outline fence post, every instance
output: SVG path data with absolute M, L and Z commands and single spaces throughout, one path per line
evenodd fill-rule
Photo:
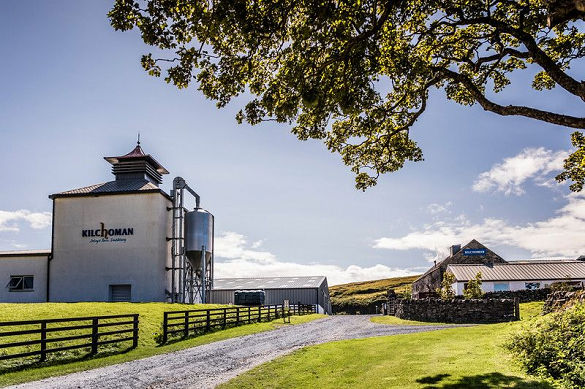
M 251 308 L 252 307 L 248 306 L 248 325 L 251 321 Z
M 133 330 L 133 343 L 132 348 L 136 348 L 138 345 L 138 339 L 139 319 L 139 315 L 137 314 L 134 315 Z
M 261 311 L 262 307 L 260 305 L 258 308 L 258 322 L 261 322 Z
M 222 328 L 224 329 L 226 328 L 227 314 L 227 308 L 224 308 L 223 311 L 223 324 Z
M 520 320 L 521 319 L 520 316 L 519 302 L 519 298 L 517 297 L 514 298 L 515 312 L 515 318 L 516 320 Z
M 92 335 L 91 354 L 93 355 L 97 353 L 98 347 L 98 320 L 99 319 L 96 318 L 92 319 Z
M 40 361 L 42 362 L 46 360 L 46 327 L 47 323 L 48 322 L 44 321 L 41 324 L 41 348 Z
M 164 312 L 163 323 L 163 344 L 167 342 L 168 340 L 168 312 Z
M 267 321 L 270 321 L 271 319 L 271 309 L 269 305 L 268 308 Z
M 236 310 L 236 326 L 240 325 L 239 324 L 240 318 L 240 307 L 237 307 Z
M 208 332 L 209 332 L 210 328 L 210 319 L 211 321 L 210 314 L 210 310 L 207 310 L 206 313 L 206 327 L 205 331 Z
M 189 316 L 189 312 L 185 312 L 184 316 L 184 325 L 183 336 L 184 338 L 188 336 L 188 332 Z

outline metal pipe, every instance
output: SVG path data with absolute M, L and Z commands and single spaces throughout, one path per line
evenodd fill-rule
M 206 247 L 202 245 L 202 284 L 201 299 L 202 304 L 206 304 L 206 269 Z
M 181 189 L 180 198 L 180 202 L 178 206 L 179 220 L 179 226 L 178 231 L 180 235 L 179 240 L 179 256 L 180 266 L 179 275 L 180 289 L 181 293 L 179 297 L 179 301 L 183 303 L 185 302 L 184 294 L 185 286 L 185 271 L 184 248 L 184 242 L 182 238 L 184 238 L 184 226 L 183 219 L 184 215 L 183 206 L 183 192 Z

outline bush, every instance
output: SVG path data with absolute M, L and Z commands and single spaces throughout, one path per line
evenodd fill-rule
M 442 300 L 450 300 L 455 298 L 456 293 L 452 286 L 455 281 L 455 275 L 450 272 L 445 272 L 443 276 L 443 280 L 441 282 L 441 288 L 436 288 L 436 292 Z
M 551 380 L 555 381 L 564 387 L 573 389 L 585 387 L 585 303 L 579 303 L 564 311 L 552 313 L 531 322 L 521 332 L 514 335 L 507 341 L 506 346 L 515 356 L 529 373 Z
M 481 279 L 482 277 L 481 272 L 478 272 L 475 277 L 475 279 L 469 281 L 466 288 L 464 289 L 463 294 L 465 299 L 480 299 L 483 297 L 484 293 L 481 288 L 482 283 Z

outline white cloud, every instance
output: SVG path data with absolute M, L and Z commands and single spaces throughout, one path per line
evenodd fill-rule
M 19 222 L 23 221 L 29 223 L 30 227 L 36 229 L 43 229 L 50 226 L 52 221 L 51 213 L 47 212 L 37 213 L 31 212 L 27 210 L 9 211 L 4 211 L 0 210 L 0 231 L 8 231 L 17 232 L 20 230 L 19 226 Z
M 242 277 L 308 276 L 327 276 L 329 285 L 368 280 L 414 275 L 422 273 L 424 269 L 403 269 L 393 268 L 380 264 L 370 267 L 362 267 L 355 265 L 344 268 L 335 265 L 317 264 L 305 264 L 290 262 L 280 262 L 275 255 L 269 252 L 256 250 L 259 241 L 249 244 L 244 236 L 235 232 L 225 232 L 215 239 L 215 251 L 216 261 L 214 265 L 215 276 L 219 278 Z
M 450 213 L 449 209 L 452 204 L 453 203 L 449 201 L 443 205 L 435 203 L 429 204 L 431 205 L 427 206 L 428 211 L 432 214 L 449 213 Z
M 401 250 L 420 249 L 435 253 L 434 257 L 428 259 L 441 259 L 446 255 L 448 247 L 453 244 L 464 244 L 475 238 L 487 245 L 507 245 L 527 250 L 532 253 L 533 257 L 546 257 L 559 256 L 575 258 L 580 255 L 585 254 L 585 202 L 585 196 L 573 194 L 566 197 L 568 203 L 556 212 L 556 215 L 546 220 L 522 225 L 515 225 L 505 220 L 492 218 L 486 218 L 480 223 L 472 223 L 462 215 L 452 221 L 439 221 L 425 226 L 399 238 L 382 237 L 374 242 L 374 248 Z
M 251 247 L 253 249 L 255 249 L 260 248 L 263 244 L 263 240 L 259 240 L 255 242 L 254 242 Z
M 244 236 L 235 232 L 224 232 L 221 236 L 215 238 L 215 256 L 228 259 L 237 259 L 259 263 L 273 263 L 276 261 L 276 257 L 272 253 L 265 251 L 259 251 L 255 249 L 259 247 L 257 242 L 254 243 L 249 247 L 247 240 Z
M 477 192 L 486 192 L 491 191 L 502 192 L 508 195 L 521 195 L 525 193 L 522 185 L 529 179 L 533 179 L 537 185 L 543 186 L 554 187 L 554 182 L 548 175 L 552 172 L 562 170 L 564 159 L 568 157 L 568 152 L 547 150 L 542 147 L 540 148 L 527 148 L 517 155 L 513 157 L 507 158 L 501 163 L 493 165 L 489 171 L 481 173 L 473 185 L 473 190 Z

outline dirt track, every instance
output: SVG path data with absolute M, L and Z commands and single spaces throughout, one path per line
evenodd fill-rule
M 264 332 L 225 340 L 171 353 L 96 369 L 14 386 L 14 388 L 141 388 L 212 388 L 258 365 L 305 346 L 339 340 L 437 330 L 448 326 L 395 326 L 375 324 L 369 321 L 371 316 L 333 316 L 300 325 L 282 327 L 273 331 Z

